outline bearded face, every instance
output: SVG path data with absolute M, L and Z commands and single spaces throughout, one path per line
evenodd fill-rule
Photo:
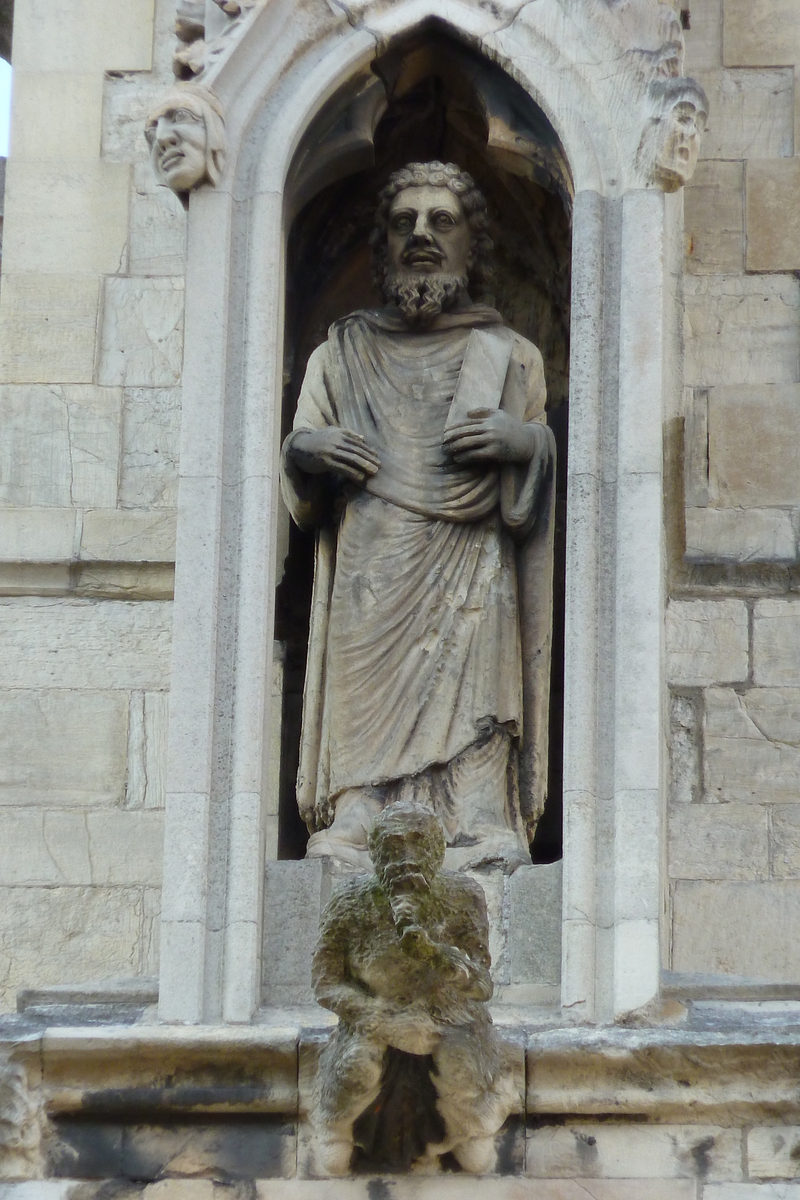
M 406 188 L 394 198 L 389 212 L 387 235 L 387 269 L 384 290 L 387 300 L 396 303 L 409 325 L 425 325 L 440 313 L 454 306 L 467 288 L 469 268 L 471 264 L 472 238 L 468 220 L 459 199 L 446 187 L 425 185 Z
M 453 308 L 462 293 L 467 290 L 468 277 L 441 274 L 429 275 L 407 275 L 401 278 L 389 269 L 384 286 L 384 295 L 387 300 L 397 305 L 408 325 L 425 325 L 442 312 Z
M 405 811 L 401 812 L 394 813 L 388 810 L 377 822 L 370 837 L 370 851 L 380 882 L 388 896 L 395 924 L 401 930 L 416 923 L 420 904 L 428 894 L 444 856 L 444 838 L 438 819 L 426 812 L 409 814 Z

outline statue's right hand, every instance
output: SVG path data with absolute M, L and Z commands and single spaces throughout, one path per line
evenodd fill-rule
M 326 472 L 334 472 L 363 485 L 366 478 L 375 474 L 380 466 L 380 460 L 377 454 L 366 442 L 362 436 L 349 430 L 331 426 L 320 430 L 304 430 L 296 432 L 291 444 L 290 454 L 300 469 L 309 474 L 320 474 Z

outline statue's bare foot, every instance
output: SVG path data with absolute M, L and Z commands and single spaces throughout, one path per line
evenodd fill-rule
M 501 868 L 504 874 L 512 874 L 519 866 L 531 866 L 530 852 L 522 846 L 516 834 L 511 831 L 500 830 L 477 840 L 471 844 L 464 843 L 447 846 L 445 857 L 445 869 L 453 871 L 476 869 L 495 865 Z
M 322 1135 L 317 1138 L 317 1154 L 316 1173 L 323 1176 L 343 1177 L 349 1174 L 353 1150 L 353 1145 L 352 1141 L 326 1137 Z
M 486 1175 L 494 1173 L 496 1166 L 496 1151 L 493 1137 L 476 1137 L 461 1142 L 453 1146 L 452 1152 L 464 1171 L 476 1175 Z
M 371 864 L 367 849 L 332 835 L 330 830 L 326 829 L 312 835 L 307 845 L 306 856 L 310 858 L 326 857 L 360 870 L 370 872 Z

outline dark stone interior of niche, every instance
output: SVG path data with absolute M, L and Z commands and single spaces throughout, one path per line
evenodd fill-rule
M 497 268 L 492 292 L 480 297 L 496 305 L 509 325 L 536 344 L 543 354 L 548 390 L 548 420 L 556 436 L 558 450 L 555 597 L 548 802 L 532 846 L 532 861 L 543 863 L 560 859 L 562 842 L 562 797 L 563 648 L 571 226 L 566 204 L 557 190 L 501 169 L 487 151 L 487 124 L 458 63 L 465 59 L 461 48 L 450 63 L 446 42 L 436 39 L 429 50 L 436 69 L 399 95 L 393 95 L 375 133 L 375 165 L 324 189 L 298 214 L 289 236 L 286 305 L 285 389 L 283 409 L 283 437 L 289 430 L 308 358 L 334 320 L 356 309 L 377 306 L 383 301 L 373 287 L 368 242 L 378 192 L 392 172 L 409 161 L 452 160 L 471 172 L 488 199 Z M 303 858 L 308 835 L 296 809 L 295 788 L 313 571 L 314 537 L 291 528 L 283 577 L 277 589 L 276 638 L 284 644 L 284 686 L 279 814 L 279 858 Z M 527 126 L 546 119 L 513 81 L 502 76 L 518 107 L 522 97 L 532 110 Z M 399 76 L 397 61 L 387 75 Z

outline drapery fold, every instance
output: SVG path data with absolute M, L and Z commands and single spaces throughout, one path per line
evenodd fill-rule
M 381 467 L 363 489 L 339 488 L 346 502 L 338 530 L 333 521 L 336 491 L 329 476 L 305 476 L 288 455 L 294 433 L 283 448 L 282 485 L 287 504 L 298 525 L 319 528 L 297 794 L 302 815 L 313 829 L 331 823 L 336 796 L 348 788 L 391 781 L 451 760 L 494 723 L 504 725 L 520 742 L 521 809 L 530 830 L 541 812 L 546 790 L 547 736 L 552 592 L 553 440 L 543 421 L 545 392 L 541 358 L 536 348 L 504 326 L 495 310 L 475 305 L 463 312 L 443 314 L 424 332 L 410 330 L 393 312 L 358 313 L 332 325 L 327 342 L 313 353 L 298 404 L 293 431 L 338 426 L 360 433 L 380 457 Z M 511 343 L 511 359 L 500 405 L 519 420 L 539 423 L 544 452 L 529 465 L 457 465 L 443 452 L 442 437 L 470 331 L 478 326 Z

